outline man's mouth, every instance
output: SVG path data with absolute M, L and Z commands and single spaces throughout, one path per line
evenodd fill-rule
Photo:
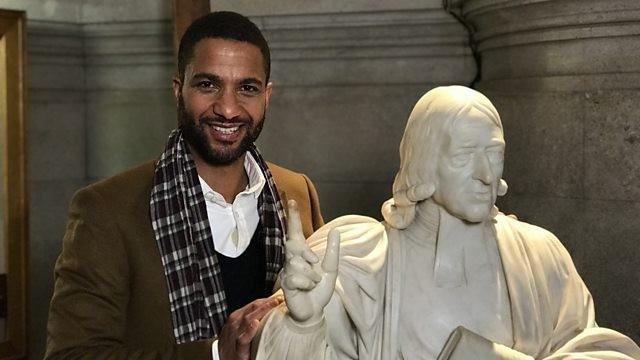
M 210 136 L 212 136 L 214 140 L 219 141 L 225 143 L 230 143 L 235 142 L 241 139 L 242 135 L 242 129 L 246 127 L 247 124 L 243 122 L 229 122 L 207 121 L 206 120 L 201 122 L 201 126 L 209 132 Z
M 211 125 L 213 126 L 211 126 L 214 130 L 227 135 L 232 134 L 238 131 L 240 127 L 240 125 L 231 127 L 226 127 Z

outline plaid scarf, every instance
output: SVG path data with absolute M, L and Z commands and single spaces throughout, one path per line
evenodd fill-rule
M 150 201 L 150 212 L 152 225 L 163 265 L 168 287 L 174 335 L 178 344 L 205 339 L 210 339 L 219 335 L 228 315 L 228 307 L 222 280 L 220 266 L 217 258 L 207 214 L 205 201 L 194 162 L 183 138 L 182 131 L 179 127 L 170 134 L 166 147 L 156 165 Z M 266 270 L 266 286 L 272 287 L 282 266 L 284 258 L 283 240 L 285 231 L 284 212 L 273 178 L 257 148 L 253 144 L 248 151 L 254 157 L 266 179 L 266 184 L 258 199 L 258 209 L 265 236 Z

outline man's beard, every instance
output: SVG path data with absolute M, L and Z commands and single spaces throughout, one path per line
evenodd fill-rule
M 205 134 L 207 123 L 216 122 L 221 123 L 230 121 L 222 117 L 201 117 L 197 126 L 195 117 L 186 110 L 182 97 L 180 95 L 178 110 L 178 119 L 179 125 L 182 129 L 185 140 L 198 155 L 202 160 L 211 165 L 228 165 L 234 162 L 242 156 L 252 145 L 261 133 L 265 118 L 264 113 L 260 120 L 255 123 L 252 119 L 249 121 L 243 121 L 246 125 L 246 132 L 239 145 L 235 148 L 223 144 L 221 149 L 215 149 L 209 144 Z

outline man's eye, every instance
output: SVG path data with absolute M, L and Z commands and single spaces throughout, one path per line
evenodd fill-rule
M 201 81 L 196 85 L 200 88 L 211 88 L 213 87 L 213 83 L 210 81 Z
M 217 84 L 211 81 L 207 80 L 201 80 L 203 81 L 199 81 L 196 85 L 196 87 L 199 91 L 206 92 L 214 92 L 218 90 L 219 88 Z
M 240 86 L 239 91 L 245 93 L 258 93 L 260 90 L 257 86 L 245 84 Z
M 472 155 L 471 153 L 459 153 L 461 154 L 457 154 L 452 157 L 452 162 L 454 166 L 458 167 L 466 165 L 471 159 Z

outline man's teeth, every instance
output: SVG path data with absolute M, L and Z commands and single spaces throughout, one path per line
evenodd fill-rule
M 239 126 L 229 128 L 227 127 L 212 126 L 214 130 L 220 132 L 224 134 L 231 134 L 239 130 Z

